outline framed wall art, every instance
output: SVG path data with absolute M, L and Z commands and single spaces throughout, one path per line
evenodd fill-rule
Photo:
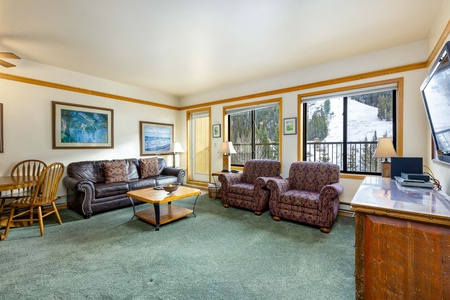
M 295 117 L 291 118 L 285 118 L 283 123 L 284 135 L 293 135 L 297 134 L 297 118 Z
M 151 122 L 140 121 L 140 155 L 142 156 L 146 155 L 167 154 L 171 154 L 172 144 L 173 146 L 174 125 L 172 124 L 155 123 Z
M 220 138 L 221 136 L 221 126 L 220 124 L 216 124 L 212 126 L 212 137 L 215 138 Z
M 53 149 L 68 149 L 113 148 L 114 146 L 113 110 L 110 109 L 52 101 Z

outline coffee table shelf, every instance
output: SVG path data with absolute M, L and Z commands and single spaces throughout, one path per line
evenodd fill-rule
M 187 209 L 186 208 L 171 204 L 167 204 L 169 205 L 160 206 L 160 224 L 162 225 L 170 222 L 187 216 L 193 213 L 193 210 Z M 153 225 L 157 225 L 156 221 L 155 210 L 151 208 L 136 213 L 136 217 Z

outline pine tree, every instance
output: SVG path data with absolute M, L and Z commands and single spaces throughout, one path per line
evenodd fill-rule
M 350 149 L 348 158 L 348 162 L 347 169 L 350 171 L 356 171 L 357 164 L 356 163 L 356 157 L 357 153 L 356 146 L 355 144 L 350 144 Z

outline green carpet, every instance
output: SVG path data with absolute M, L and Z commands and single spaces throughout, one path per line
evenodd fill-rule
M 248 211 L 234 208 L 224 208 L 219 200 L 210 199 L 206 194 L 197 201 L 196 214 L 162 226 L 159 232 L 155 232 L 153 226 L 135 218 L 131 219 L 133 209 L 127 208 L 96 215 L 87 220 L 67 209 L 61 211 L 63 225 L 59 225 L 53 217 L 47 217 L 44 237 L 40 237 L 37 224 L 32 227 L 12 228 L 6 241 L 0 241 L 0 299 L 333 299 L 354 299 L 354 219 L 339 216 L 330 233 L 324 235 L 319 229 L 286 221 L 274 222 L 268 211 L 259 217 Z M 195 198 L 186 198 L 173 204 L 191 208 Z M 148 209 L 150 204 L 137 205 L 137 210 Z

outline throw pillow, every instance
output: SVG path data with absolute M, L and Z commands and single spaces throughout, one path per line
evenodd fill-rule
M 160 171 L 159 173 L 158 158 L 156 157 L 152 157 L 150 158 L 140 159 L 140 164 L 141 178 L 145 178 L 159 175 Z
M 125 161 L 123 160 L 119 160 L 115 161 L 111 161 L 103 162 L 103 167 L 105 175 L 105 182 L 107 183 L 120 182 L 127 182 L 128 180 L 128 176 L 126 168 Z

